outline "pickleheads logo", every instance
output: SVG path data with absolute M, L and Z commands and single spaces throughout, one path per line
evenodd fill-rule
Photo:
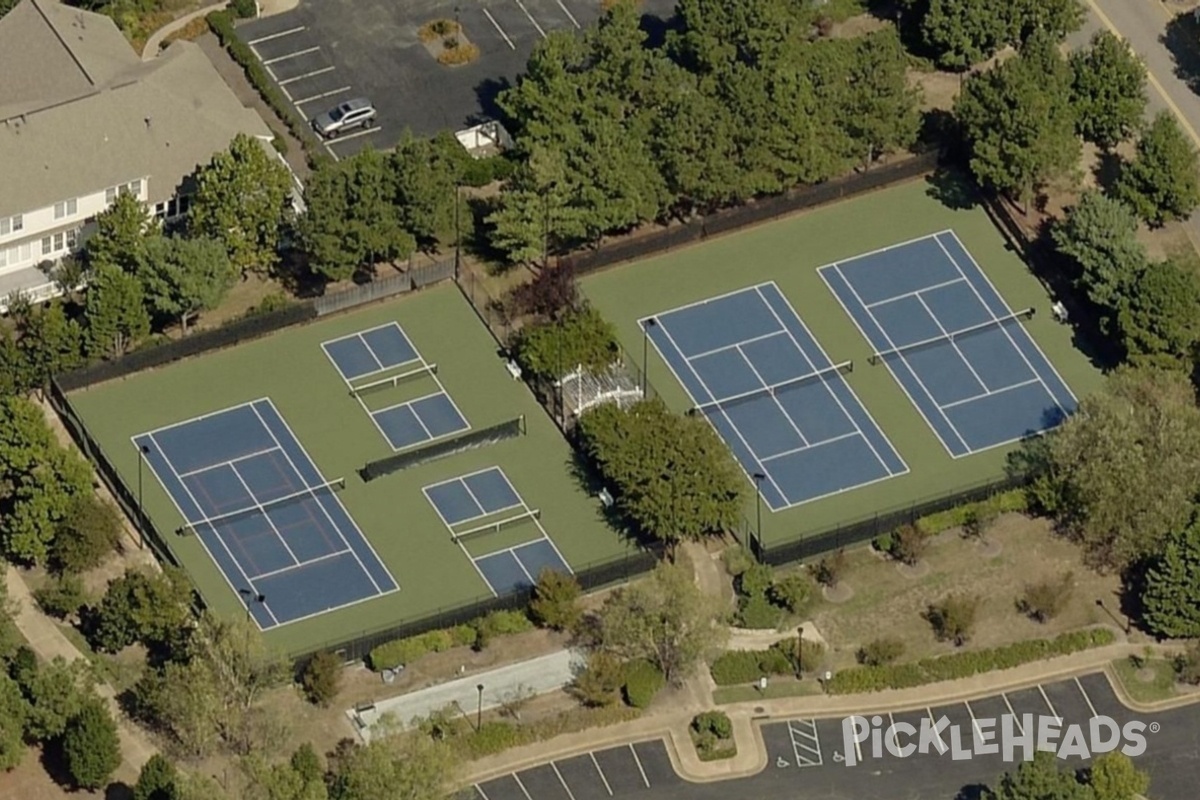
M 929 716 L 922 718 L 920 726 L 904 722 L 894 722 L 885 726 L 882 716 L 851 716 L 842 720 L 844 764 L 853 766 L 868 758 L 882 758 L 885 752 L 900 758 L 933 752 L 942 755 L 949 753 L 952 760 L 968 760 L 975 755 L 992 755 L 1000 753 L 1006 762 L 1031 761 L 1036 751 L 1052 752 L 1062 759 L 1076 757 L 1083 759 L 1118 749 L 1127 756 L 1136 757 L 1145 753 L 1147 743 L 1145 732 L 1157 733 L 1160 724 L 1131 721 L 1121 725 L 1107 716 L 1092 717 L 1086 726 L 1074 724 L 1064 726 L 1058 717 L 1025 714 L 1020 716 L 1008 714 L 998 718 L 975 718 L 967 731 L 943 716 L 935 721 Z

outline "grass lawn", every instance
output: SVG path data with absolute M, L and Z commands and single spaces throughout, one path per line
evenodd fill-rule
M 1129 697 L 1136 702 L 1152 703 L 1174 698 L 1177 694 L 1177 685 L 1175 667 L 1168 659 L 1154 658 L 1145 661 L 1144 666 L 1139 668 L 1128 658 L 1113 660 L 1112 665 L 1116 675 Z
M 798 681 L 793 678 L 774 677 L 769 680 L 766 690 L 760 690 L 754 685 L 742 685 L 719 687 L 713 691 L 713 700 L 717 705 L 792 697 L 811 696 L 823 694 L 818 682 L 811 680 Z
M 571 471 L 572 451 L 523 383 L 511 379 L 497 355 L 494 342 L 455 287 L 447 284 L 414 295 L 284 330 L 259 340 L 72 393 L 69 401 L 136 496 L 140 466 L 131 436 L 266 396 L 270 398 L 327 480 L 344 476 L 347 486 L 338 496 L 401 587 L 399 592 L 270 629 L 267 639 L 290 653 L 310 649 L 488 597 L 491 593 L 472 563 L 452 540 L 421 487 L 493 466 L 501 466 L 526 504 L 542 512 L 541 523 L 574 569 L 624 556 L 631 546 L 605 525 L 598 502 L 586 495 Z M 322 342 L 390 322 L 396 320 L 425 359 L 439 365 L 438 377 L 473 430 L 525 416 L 527 435 L 458 454 L 365 483 L 356 474 L 365 463 L 393 453 L 373 421 L 352 397 L 320 346 Z M 149 467 L 142 477 L 145 507 L 211 606 L 223 612 L 241 612 L 242 602 L 195 538 L 172 535 L 184 522 Z M 470 545 L 476 554 L 490 549 L 488 534 Z
M 1097 389 L 1102 376 L 1073 345 L 1071 329 L 1053 320 L 1048 295 L 1024 263 L 1012 253 L 981 208 L 954 208 L 940 202 L 930 183 L 917 181 L 721 237 L 647 260 L 599 272 L 582 280 L 583 292 L 616 328 L 624 346 L 636 361 L 641 359 L 644 341 L 637 320 L 691 303 L 767 281 L 775 281 L 834 363 L 855 360 L 857 368 L 846 379 L 909 467 L 908 473 L 775 513 L 764 511 L 763 536 L 766 543 L 788 541 L 1002 477 L 1010 445 L 955 459 L 951 457 L 886 368 L 868 366 L 871 347 L 819 276 L 817 267 L 883 247 L 949 229 L 955 232 L 1012 309 L 1034 307 L 1041 312 L 1024 324 L 1078 398 Z M 682 410 L 690 405 L 687 395 L 658 355 L 650 348 L 649 381 L 671 407 Z M 756 515 L 752 491 L 745 512 L 746 526 Z

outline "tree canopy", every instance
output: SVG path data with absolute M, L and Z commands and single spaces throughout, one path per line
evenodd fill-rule
M 146 304 L 159 317 L 178 321 L 184 335 L 188 332 L 189 322 L 199 313 L 216 307 L 237 279 L 237 273 L 223 244 L 215 239 L 204 237 L 189 238 L 160 236 L 146 241 L 145 255 L 137 270 L 144 292 Z
M 1200 637 L 1200 520 L 1194 517 L 1188 525 L 1169 534 L 1161 551 L 1154 559 L 1145 576 L 1145 586 L 1141 599 L 1143 614 L 1142 619 L 1153 635 L 1170 638 Z
M 1069 59 L 1072 75 L 1072 102 L 1076 109 L 1078 133 L 1086 140 L 1108 149 L 1130 137 L 1136 130 L 1147 102 L 1145 67 L 1126 41 L 1107 31 L 1101 31 L 1094 35 L 1088 48 L 1073 52 Z
M 1152 225 L 1159 226 L 1168 221 L 1187 217 L 1200 203 L 1200 178 L 1197 151 L 1172 114 L 1165 111 L 1158 114 L 1139 140 L 1135 158 L 1124 165 L 1114 190 L 1115 195 L 1131 206 L 1140 218 Z

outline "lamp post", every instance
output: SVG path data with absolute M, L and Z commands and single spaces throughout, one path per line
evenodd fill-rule
M 265 595 L 246 588 L 239 588 L 237 592 L 248 599 L 245 602 L 247 618 L 247 622 L 251 620 L 252 616 L 250 602 L 256 602 L 260 604 L 265 604 Z
M 144 515 L 143 502 L 143 463 L 146 457 L 149 453 L 149 447 L 145 445 L 139 445 L 138 472 L 138 507 L 139 515 Z
M 646 397 L 648 385 L 648 333 L 649 329 L 656 326 L 658 321 L 653 317 L 648 318 L 643 326 L 643 342 L 642 381 L 641 392 L 643 400 Z
M 797 651 L 796 656 L 797 676 L 798 680 L 803 678 L 803 627 L 802 625 L 797 628 Z
M 1107 606 L 1102 598 L 1097 598 L 1095 602 L 1097 606 L 1103 609 L 1114 622 L 1121 626 L 1126 635 L 1130 634 L 1131 630 L 1131 625 L 1127 618 L 1123 624 Z
M 460 194 L 460 185 L 456 180 L 455 184 L 454 205 L 455 245 L 455 279 L 457 280 L 459 276 L 461 257 L 460 251 L 461 245 L 460 210 L 461 201 Z M 455 7 L 456 19 L 456 28 L 457 22 L 458 6 Z
M 761 483 L 767 476 L 759 471 L 751 475 L 755 483 L 756 493 L 756 533 L 759 543 L 760 553 L 765 553 L 765 548 L 763 540 L 761 517 L 761 508 L 762 502 Z
M 482 703 L 482 697 L 484 688 L 484 684 L 481 683 L 477 685 L 478 700 L 477 711 L 477 722 L 476 727 L 477 731 L 481 729 Z

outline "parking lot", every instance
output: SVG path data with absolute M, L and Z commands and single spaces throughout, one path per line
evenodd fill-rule
M 372 0 L 327 0 L 319 5 L 305 0 L 294 11 L 240 24 L 239 33 L 263 62 L 271 78 L 305 121 L 353 97 L 367 97 L 379 112 L 373 127 L 345 133 L 325 145 L 335 159 L 354 153 L 369 143 L 378 150 L 393 147 L 409 131 L 418 136 L 461 129 L 496 115 L 495 95 L 516 81 L 536 43 L 556 30 L 580 31 L 600 17 L 600 0 L 469 0 L 461 3 L 395 4 Z M 459 19 L 467 39 L 480 48 L 480 58 L 472 64 L 452 68 L 438 64 L 417 37 L 420 26 L 436 18 Z M 643 0 L 644 27 L 658 25 L 673 13 L 674 0 Z
M 623 745 L 551 762 L 473 786 L 473 793 L 463 793 L 462 799 L 487 800 L 598 800 L 646 795 L 652 790 L 669 793 L 682 782 L 673 769 L 663 742 L 659 740 Z

